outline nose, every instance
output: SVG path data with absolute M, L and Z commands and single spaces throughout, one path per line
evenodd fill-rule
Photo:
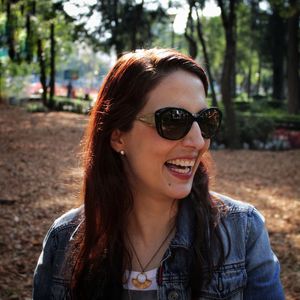
M 198 150 L 202 149 L 205 146 L 206 142 L 202 135 L 200 127 L 197 122 L 194 121 L 187 135 L 184 137 L 182 142 L 184 146 L 189 147 L 191 147 Z

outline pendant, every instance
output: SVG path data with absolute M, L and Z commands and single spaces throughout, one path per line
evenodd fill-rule
M 142 272 L 143 273 L 139 273 L 136 278 L 132 278 L 132 283 L 136 288 L 141 289 L 145 289 L 151 286 L 152 281 L 147 278 L 146 274 Z

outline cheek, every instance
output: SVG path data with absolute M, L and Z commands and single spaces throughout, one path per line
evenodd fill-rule
M 167 154 L 173 146 L 173 144 L 169 141 L 159 136 L 155 128 L 140 125 L 136 127 L 134 131 L 128 137 L 125 142 L 126 146 L 128 149 L 128 153 L 130 153 L 141 156 L 151 159 L 155 158 L 158 159 Z
M 195 172 L 198 167 L 201 161 L 201 160 L 205 159 L 205 157 L 208 152 L 210 145 L 210 139 L 206 140 L 205 139 L 205 144 L 203 148 L 201 150 L 199 154 L 199 155 L 196 165 Z
M 155 133 L 151 132 L 151 128 L 148 129 L 141 133 L 138 132 L 130 137 L 126 142 L 126 156 L 129 164 L 132 168 L 137 169 L 146 169 L 153 164 L 160 158 L 159 149 L 161 144 L 155 137 Z M 150 133 L 149 130 L 150 129 Z

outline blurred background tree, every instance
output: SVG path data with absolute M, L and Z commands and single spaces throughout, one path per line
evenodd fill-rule
M 29 0 L 16 0 L 12 1 L 6 0 L 2 0 L 0 8 L 1 18 L 1 32 L 0 47 L 5 55 L 5 50 L 7 50 L 9 61 L 4 59 L 8 68 L 5 70 L 8 77 L 18 75 L 17 69 L 29 67 L 29 73 L 39 68 L 40 80 L 43 90 L 42 99 L 45 106 L 52 108 L 55 85 L 55 62 L 61 51 L 68 46 L 72 38 L 69 34 L 72 30 L 72 23 L 73 19 L 68 16 L 63 9 L 63 1 L 57 1 L 45 0 L 41 1 Z M 60 41 L 58 52 L 56 49 L 56 40 Z M 47 100 L 48 88 L 50 92 L 50 98 Z M 57 27 L 58 37 L 55 36 L 55 29 Z M 11 67 L 8 65 L 14 65 L 15 67 Z M 50 79 L 47 80 L 48 75 Z
M 8 93 L 18 93 L 13 83 L 17 82 L 16 77 L 38 72 L 42 89 L 42 98 L 44 105 L 50 108 L 56 107 L 55 83 L 59 80 L 55 77 L 65 69 L 76 65 L 80 72 L 80 76 L 96 82 L 103 73 L 115 59 L 123 53 L 140 48 L 159 47 L 172 47 L 190 55 L 202 63 L 207 71 L 210 83 L 209 99 L 212 105 L 218 106 L 225 112 L 226 128 L 219 142 L 231 148 L 241 147 L 243 132 L 239 119 L 249 116 L 268 118 L 297 128 L 300 104 L 299 81 L 299 0 L 177 0 L 163 1 L 141 0 L 80 0 L 0 0 L 0 6 L 0 76 L 1 98 L 5 97 L 3 89 L 9 87 Z M 106 53 L 110 56 L 110 61 L 96 67 L 84 65 L 84 49 L 92 49 L 91 55 L 97 57 Z M 213 7 L 213 15 L 208 9 Z

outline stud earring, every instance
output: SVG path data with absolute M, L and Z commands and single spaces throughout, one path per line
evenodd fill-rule
M 123 157 L 125 155 L 125 151 L 123 150 L 121 150 L 120 153 Z

